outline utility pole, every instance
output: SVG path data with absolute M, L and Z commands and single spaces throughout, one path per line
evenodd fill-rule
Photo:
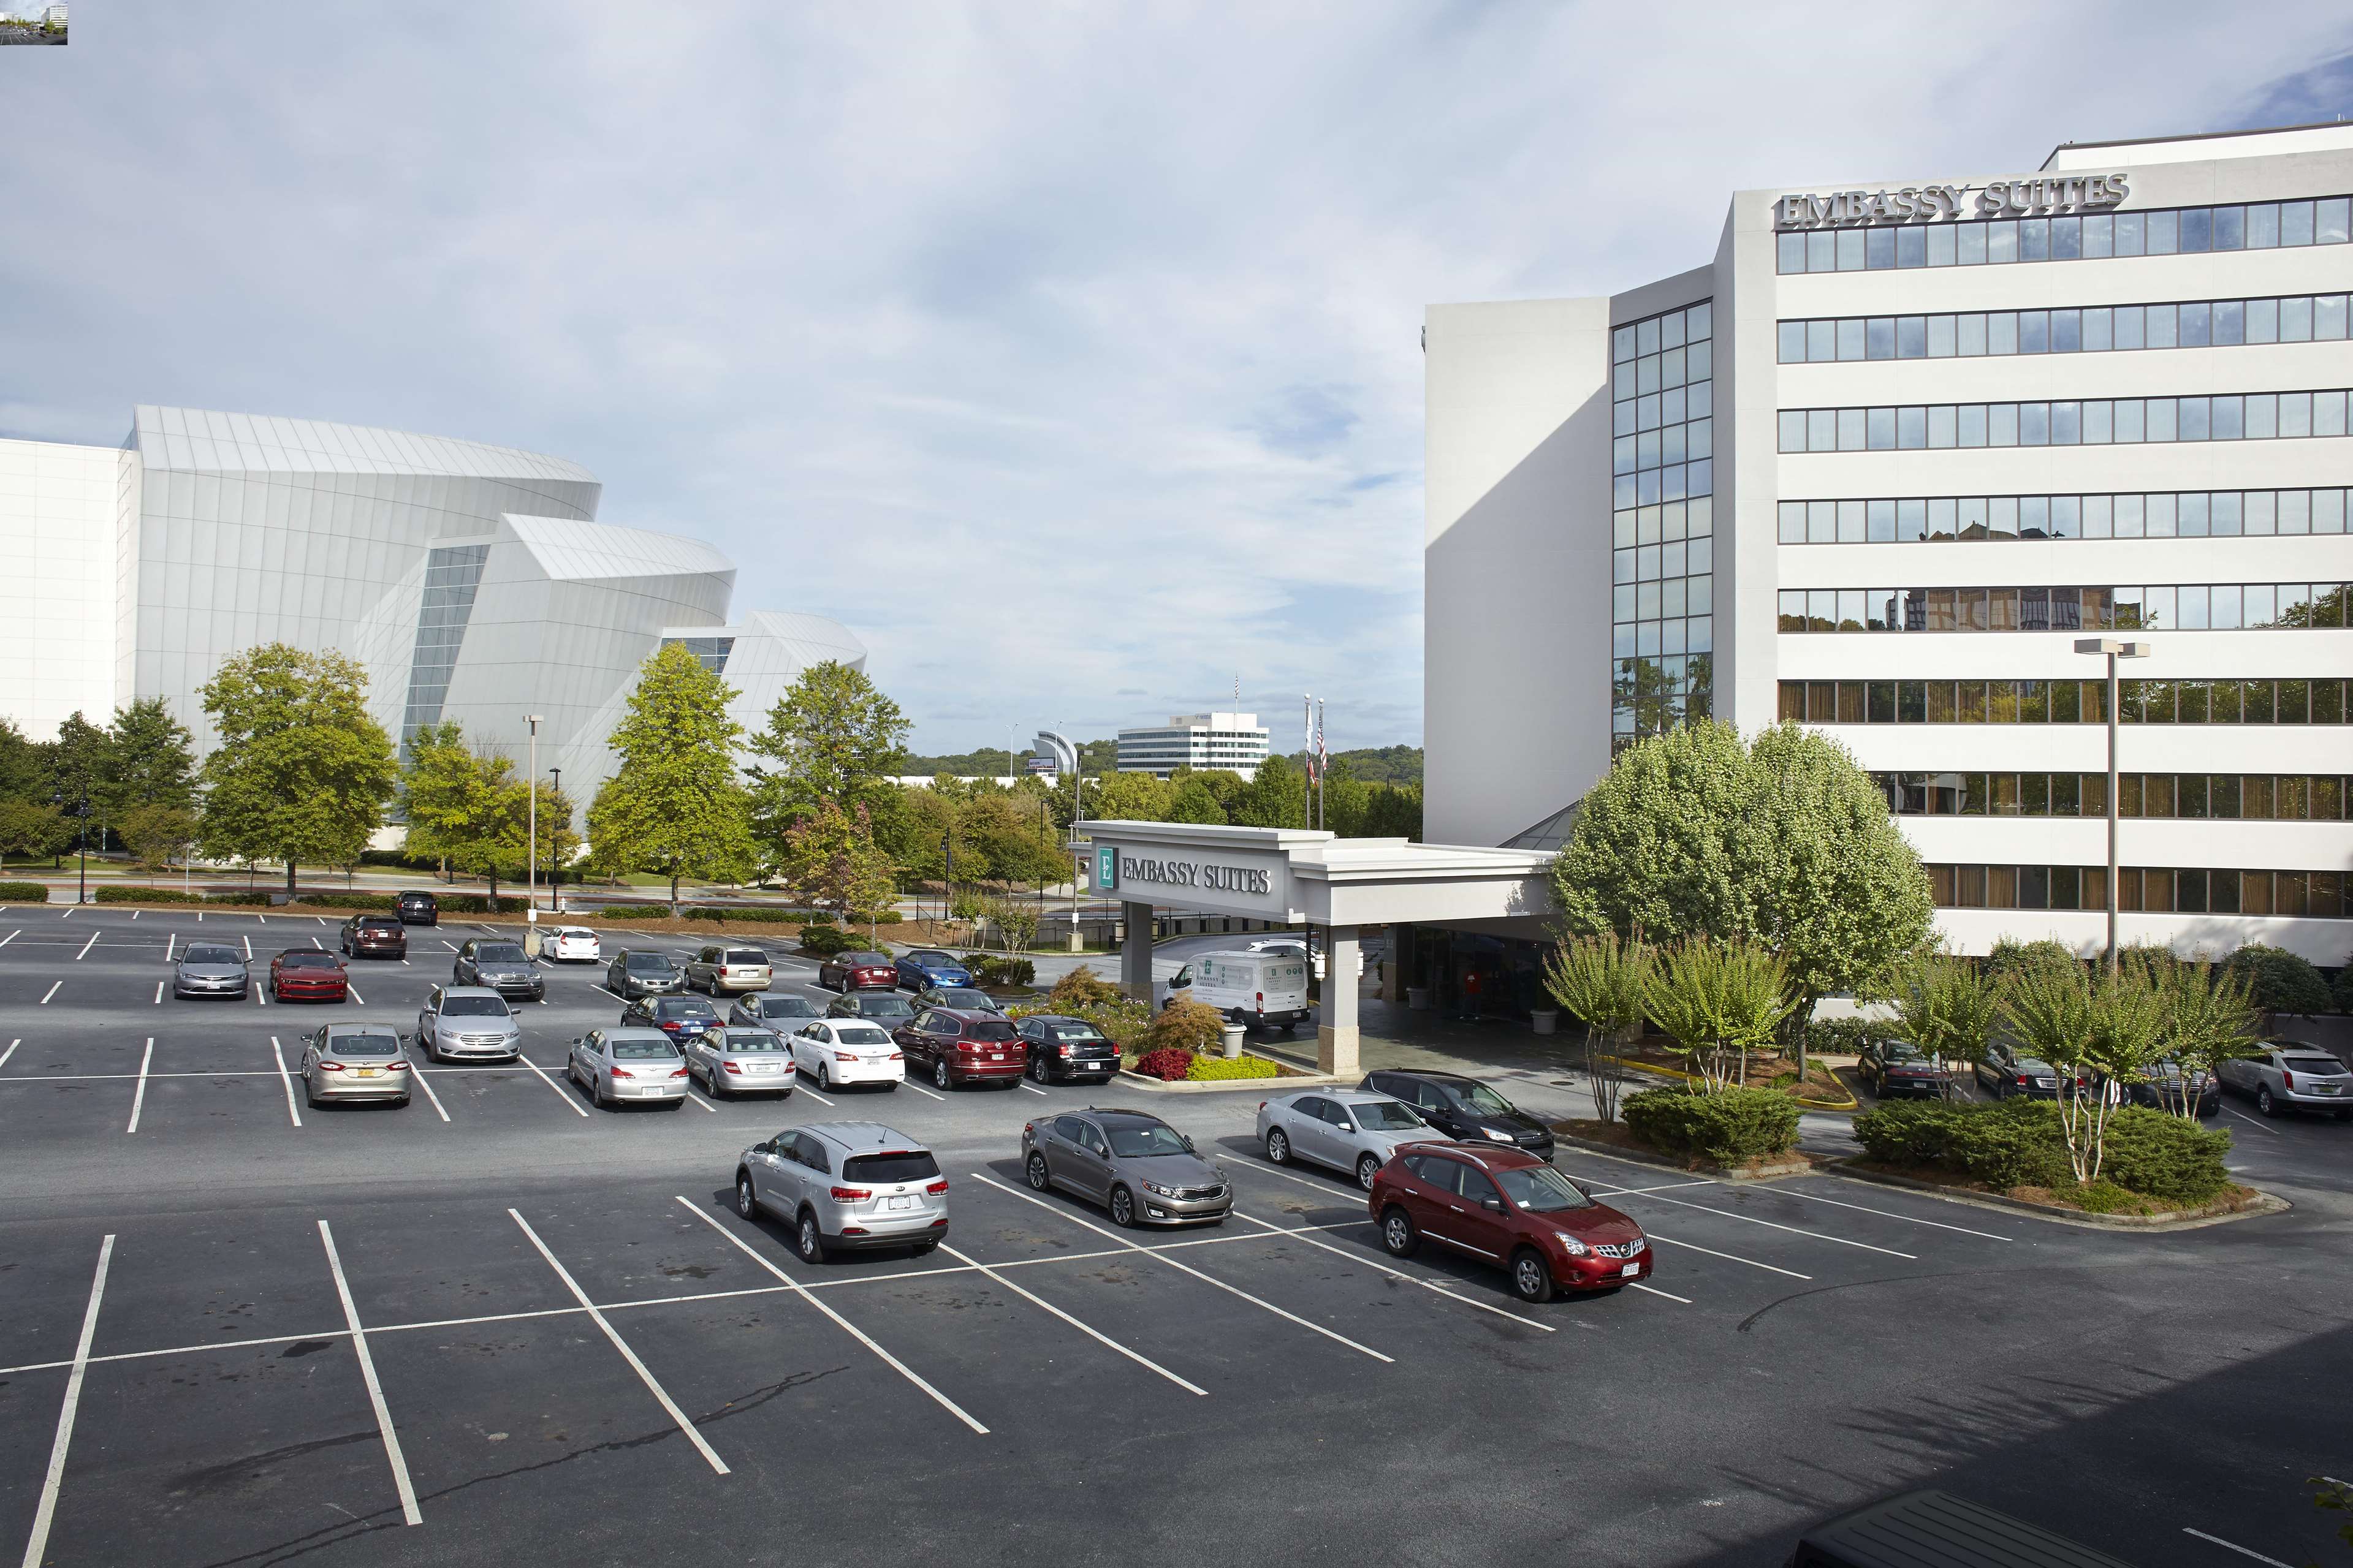
M 560 833 L 551 831 L 551 909 L 561 913 L 561 862 L 555 862 L 554 851 L 555 844 L 560 838 Z M 563 802 L 560 766 L 549 770 L 553 780 L 553 790 L 556 802 Z
M 527 793 L 527 922 L 535 924 L 537 913 L 536 894 L 536 797 L 537 794 L 536 736 L 537 726 L 544 720 L 542 715 L 525 715 L 525 721 L 529 728 L 529 756 Z
M 2073 646 L 2078 654 L 2105 656 L 2105 711 L 2107 743 L 2106 825 L 2107 856 L 2105 897 L 2108 969 L 2113 975 L 2119 965 L 2118 924 L 2119 896 L 2118 838 L 2118 774 L 2117 746 L 2119 687 L 2117 659 L 2148 658 L 2152 645 L 2144 641 L 2126 641 L 2106 637 L 2078 638 Z

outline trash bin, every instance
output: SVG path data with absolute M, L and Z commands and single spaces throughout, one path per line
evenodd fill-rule
M 1548 1036 L 1555 1034 L 1559 1012 L 1555 1009 L 1539 1009 L 1532 1012 L 1531 1016 L 1534 1031 L 1536 1035 Z
M 1430 988 L 1424 986 L 1410 986 L 1407 987 L 1408 1007 L 1411 1010 L 1430 1010 L 1432 1005 Z
M 1227 1059 L 1236 1059 L 1241 1057 L 1246 1032 L 1244 1025 L 1228 1022 L 1222 1026 L 1223 1055 Z

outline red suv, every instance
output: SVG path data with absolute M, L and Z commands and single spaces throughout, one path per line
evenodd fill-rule
M 929 1008 L 921 1010 L 892 1032 L 911 1071 L 927 1070 L 934 1085 L 944 1090 L 958 1084 L 997 1083 L 1009 1089 L 1018 1086 L 1026 1068 L 1026 1047 L 1013 1024 L 999 1015 L 975 1010 Z
M 359 914 L 346 921 L 341 928 L 339 944 L 345 957 L 375 956 L 398 959 L 406 957 L 407 941 L 404 923 L 398 914 Z
M 1531 1303 L 1545 1302 L 1558 1290 L 1609 1290 L 1652 1273 L 1652 1248 L 1634 1220 L 1604 1204 L 1541 1159 L 1524 1151 L 1460 1143 L 1418 1143 L 1379 1169 L 1368 1196 L 1368 1209 L 1390 1254 L 1409 1257 L 1425 1238 L 1506 1268 L 1515 1295 Z
M 270 960 L 269 989 L 272 1001 L 308 999 L 341 1002 L 348 999 L 348 976 L 342 958 L 331 952 L 312 950 L 287 950 L 280 952 Z

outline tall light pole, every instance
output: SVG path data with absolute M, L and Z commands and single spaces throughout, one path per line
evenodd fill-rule
M 561 913 L 561 867 L 559 859 L 552 868 L 551 909 Z M 557 767 L 549 769 L 553 782 L 553 792 L 557 802 L 564 802 L 561 788 L 561 768 Z M 551 847 L 552 858 L 560 840 L 560 830 L 551 834 Z M 565 816 L 568 820 L 568 805 Z
M 538 771 L 536 767 L 536 730 L 543 716 L 527 715 L 525 721 L 530 729 L 527 803 L 527 834 L 529 841 L 527 855 L 527 908 L 529 921 L 536 922 L 536 804 Z
M 2107 861 L 2105 890 L 2107 961 L 2111 974 L 2116 971 L 2119 961 L 2118 931 L 2119 888 L 2118 845 L 2118 781 L 2117 742 L 2119 683 L 2117 674 L 2117 659 L 2147 658 L 2152 645 L 2144 641 L 2127 641 L 2108 637 L 2079 637 L 2073 645 L 2076 653 L 2105 657 L 2106 782 L 2106 830 Z

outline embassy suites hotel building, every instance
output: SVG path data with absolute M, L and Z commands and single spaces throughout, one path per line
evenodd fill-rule
M 2052 934 L 2090 954 L 2105 944 L 2108 734 L 2104 659 L 2074 651 L 2078 638 L 2109 634 L 2149 647 L 2118 668 L 2119 935 L 2214 951 L 2265 941 L 2336 967 L 2353 947 L 2353 747 L 2348 293 L 2353 290 L 2353 124 L 2060 147 L 2034 171 L 1841 179 L 1734 194 L 1715 253 L 1690 270 L 1609 297 L 1433 306 L 1427 314 L 1426 830 L 1430 841 L 1555 847 L 1617 749 L 1702 715 L 1754 731 L 1789 719 L 1837 739 L 1872 773 L 1930 871 L 1942 929 L 1960 952 Z

